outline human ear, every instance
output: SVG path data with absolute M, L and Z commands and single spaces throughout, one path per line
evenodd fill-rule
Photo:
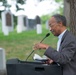
M 62 22 L 59 22 L 59 26 L 62 27 L 63 26 Z

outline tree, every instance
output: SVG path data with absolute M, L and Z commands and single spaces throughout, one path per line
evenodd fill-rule
M 70 30 L 76 37 L 76 0 L 68 0 L 68 1 L 70 5 L 70 24 L 69 27 L 70 25 Z
M 12 5 L 8 4 L 7 0 L 0 0 L 0 2 L 4 3 L 1 5 L 0 6 L 4 6 L 6 8 L 4 10 L 0 10 L 0 19 L 1 17 L 1 12 L 5 10 L 6 10 L 7 7 L 9 11 L 11 6 Z M 21 5 L 25 4 L 26 0 L 16 0 L 16 5 L 15 5 L 17 10 L 15 11 L 21 10 L 25 10 L 21 8 L 19 6 L 20 3 Z
M 16 5 L 17 11 L 20 10 L 24 10 L 22 9 L 17 5 L 20 4 L 22 5 L 25 4 L 26 0 L 16 0 Z M 0 0 L 0 2 L 2 2 L 3 4 L 2 7 L 3 5 L 6 9 L 8 7 L 9 8 L 12 6 L 8 4 L 7 0 Z
M 69 28 L 70 28 L 70 30 L 76 36 L 76 0 L 64 0 L 64 2 L 65 4 L 64 4 L 64 11 L 67 12 L 65 14 L 67 16 L 68 15 L 67 20 L 69 20 Z M 67 4 L 70 6 L 68 8 L 66 7 Z M 69 14 L 69 15 L 68 14 Z

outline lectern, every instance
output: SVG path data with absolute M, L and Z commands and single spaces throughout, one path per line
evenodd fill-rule
M 20 61 L 16 59 L 15 60 L 11 60 L 7 61 L 7 75 L 62 75 L 62 70 L 61 66 L 60 66 L 56 64 L 52 64 L 48 65 L 49 64 L 45 64 L 42 62 L 36 62 L 38 61 L 32 62 L 24 61 Z

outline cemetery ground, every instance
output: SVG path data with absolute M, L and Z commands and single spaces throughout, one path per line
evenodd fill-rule
M 36 30 L 32 30 L 26 31 L 23 32 L 18 34 L 16 31 L 16 29 L 12 32 L 10 32 L 8 36 L 4 36 L 2 32 L 1 31 L 1 24 L 0 26 L 0 47 L 5 49 L 6 55 L 6 59 L 18 58 L 18 59 L 22 60 L 26 60 L 26 59 L 33 49 L 34 44 L 40 42 L 45 36 L 47 32 L 49 32 L 49 30 L 47 30 L 44 26 L 43 24 L 42 28 L 42 34 L 38 34 L 37 35 Z M 43 42 L 43 43 L 48 44 L 54 48 L 56 48 L 57 38 L 51 34 L 50 35 L 50 36 L 46 38 Z M 45 50 L 38 50 L 36 51 L 30 56 L 28 60 L 33 60 L 33 55 L 36 53 L 40 55 L 41 56 L 43 56 Z

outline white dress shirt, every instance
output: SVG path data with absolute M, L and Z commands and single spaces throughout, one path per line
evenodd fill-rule
M 63 36 L 66 31 L 65 29 L 58 37 L 57 47 L 57 51 L 59 51 L 60 44 Z

